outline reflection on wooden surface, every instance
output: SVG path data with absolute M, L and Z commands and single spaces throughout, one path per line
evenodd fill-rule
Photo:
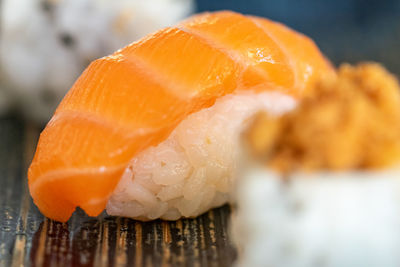
M 230 210 L 228 206 L 216 209 L 195 219 L 186 219 L 173 222 L 157 221 L 144 223 L 125 218 L 111 217 L 104 214 L 96 218 L 91 218 L 85 215 L 83 211 L 78 210 L 67 223 L 60 223 L 44 218 L 33 204 L 27 191 L 26 178 L 26 170 L 31 159 L 39 132 L 38 128 L 28 125 L 13 117 L 0 118 L 0 266 L 21 266 L 25 265 L 40 266 L 195 266 L 230 266 L 234 260 L 235 254 L 227 235 L 228 223 Z

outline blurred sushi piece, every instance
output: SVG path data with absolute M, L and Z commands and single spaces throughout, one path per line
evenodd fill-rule
M 261 266 L 294 267 L 318 266 L 331 267 L 377 267 L 382 266 L 391 267 L 400 266 L 400 169 L 400 89 L 397 80 L 380 66 L 375 64 L 362 64 L 356 67 L 346 65 L 340 68 L 337 80 L 323 81 L 316 87 L 314 92 L 293 111 L 279 117 L 264 113 L 256 116 L 244 135 L 244 149 L 248 155 L 243 160 L 242 176 L 236 186 L 236 207 L 232 216 L 231 233 L 239 253 L 237 266 Z
M 106 55 L 160 28 L 171 25 L 189 15 L 194 10 L 194 4 L 192 0 L 115 0 L 111 1 L 105 0 L 1 0 L 0 33 L 0 112 L 4 112 L 11 107 L 17 107 L 27 117 L 39 122 L 47 122 L 61 99 L 86 66 L 93 60 Z

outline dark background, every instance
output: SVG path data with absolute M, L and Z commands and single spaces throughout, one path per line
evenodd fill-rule
M 299 31 L 313 38 L 324 53 L 337 65 L 342 62 L 377 61 L 386 65 L 388 69 L 400 76 L 400 0 L 338 0 L 334 1 L 330 0 L 215 0 L 197 0 L 197 11 L 207 11 L 227 9 L 238 11 L 242 13 L 262 16 L 282 22 Z

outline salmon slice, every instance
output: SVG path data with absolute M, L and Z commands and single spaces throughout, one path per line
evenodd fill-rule
M 224 12 L 220 13 L 211 13 L 198 15 L 179 25 L 185 30 L 204 40 L 212 46 L 217 47 L 232 58 L 240 65 L 243 72 L 239 78 L 239 87 L 243 89 L 250 88 L 259 87 L 263 88 L 268 87 L 293 90 L 294 80 L 294 70 L 290 63 L 291 59 L 286 56 L 279 45 L 270 35 L 265 33 L 263 28 L 259 27 L 256 23 L 242 15 L 229 12 Z
M 291 60 L 291 64 L 295 71 L 296 89 L 298 94 L 302 95 L 307 89 L 311 88 L 317 79 L 321 79 L 321 76 L 328 75 L 332 75 L 328 68 L 328 73 L 327 70 L 327 66 L 333 69 L 329 61 L 325 60 L 322 54 L 314 42 L 308 37 L 300 33 L 298 33 L 288 28 L 282 24 L 258 17 L 251 17 L 252 20 L 276 41 Z
M 51 120 L 41 134 L 35 156 L 28 172 L 30 192 L 35 203 L 46 217 L 63 222 L 67 221 L 77 206 L 82 207 L 89 216 L 95 216 L 102 212 L 110 195 L 113 191 L 129 161 L 142 151 L 165 140 L 174 128 L 190 114 L 213 105 L 217 98 L 241 90 L 252 90 L 257 91 L 276 90 L 298 97 L 307 89 L 317 76 L 333 74 L 333 69 L 311 40 L 283 26 L 264 19 L 244 16 L 233 12 L 206 13 L 195 16 L 175 27 L 163 29 L 108 56 L 94 61 L 76 82 L 60 104 Z

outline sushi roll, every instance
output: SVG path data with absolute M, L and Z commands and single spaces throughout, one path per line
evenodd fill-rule
M 1 0 L 0 6 L 0 112 L 12 108 L 17 108 L 28 118 L 41 123 L 48 122 L 57 105 L 79 75 L 89 63 L 97 58 L 104 56 L 162 27 L 169 26 L 190 15 L 193 10 L 193 0 L 80 0 Z
M 356 66 L 343 65 L 339 70 L 337 78 L 319 82 L 311 94 L 302 101 L 294 110 L 281 116 L 264 113 L 257 114 L 243 136 L 244 163 L 241 169 L 241 178 L 237 180 L 235 195 L 236 208 L 232 215 L 231 234 L 239 253 L 237 266 L 266 266 L 289 267 L 317 266 L 334 267 L 377 267 L 381 266 L 394 267 L 400 265 L 400 182 L 399 178 L 400 146 L 400 88 L 396 79 L 381 66 L 369 63 Z
M 106 208 L 109 214 L 129 217 L 142 220 L 162 219 L 175 220 L 181 217 L 192 217 L 229 201 L 230 195 L 238 161 L 239 134 L 248 117 L 263 108 L 277 115 L 294 108 L 298 99 L 308 91 L 319 77 L 335 75 L 335 71 L 310 39 L 279 24 L 262 18 L 247 16 L 227 11 L 195 15 L 175 27 L 165 28 L 106 57 L 94 61 L 84 72 L 59 105 L 53 117 L 41 134 L 35 156 L 28 172 L 30 192 L 34 201 L 44 215 L 55 220 L 66 221 L 77 207 L 81 207 L 89 216 L 96 216 Z

